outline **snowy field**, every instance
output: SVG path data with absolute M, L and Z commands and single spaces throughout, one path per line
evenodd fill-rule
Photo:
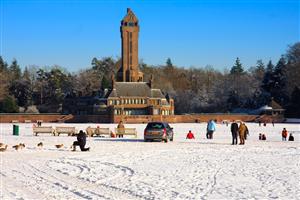
M 275 128 L 270 124 L 265 127 L 260 127 L 256 124 L 247 124 L 250 131 L 250 136 L 244 145 L 231 145 L 230 127 L 219 124 L 213 140 L 205 140 L 205 134 L 206 124 L 171 124 L 174 129 L 175 135 L 174 142 L 165 143 L 159 142 L 143 143 L 143 130 L 147 124 L 129 124 L 125 127 L 136 127 L 138 132 L 138 138 L 127 137 L 122 139 L 96 137 L 87 139 L 87 146 L 91 147 L 91 152 L 72 152 L 70 147 L 75 138 L 62 135 L 58 137 L 42 134 L 36 137 L 32 135 L 32 124 L 20 124 L 20 136 L 12 136 L 12 124 L 0 124 L 1 143 L 5 143 L 9 145 L 7 152 L 0 152 L 1 160 L 1 172 L 0 199 L 173 199 L 300 199 L 300 124 L 275 124 Z M 295 142 L 281 142 L 281 131 L 283 127 L 295 132 Z M 90 125 L 96 128 L 97 124 L 64 124 L 64 126 L 76 126 L 77 130 L 84 129 Z M 189 129 L 195 133 L 196 139 L 187 141 L 185 136 Z M 19 143 L 25 143 L 26 149 L 15 151 L 11 146 Z M 267 141 L 258 141 L 259 132 L 267 134 Z M 101 127 L 109 127 L 113 131 L 117 124 L 100 124 Z M 53 145 L 63 143 L 65 147 L 57 150 Z M 36 148 L 39 141 L 44 143 L 43 149 Z M 43 126 L 58 126 L 62 124 L 44 124 Z

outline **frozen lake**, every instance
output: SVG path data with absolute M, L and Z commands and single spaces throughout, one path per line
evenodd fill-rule
M 126 127 L 136 127 L 138 132 L 138 138 L 128 137 L 121 139 L 96 137 L 87 139 L 87 146 L 91 147 L 91 152 L 72 152 L 70 147 L 75 138 L 62 135 L 58 137 L 47 135 L 32 136 L 32 124 L 20 124 L 20 136 L 12 136 L 12 124 L 0 124 L 0 142 L 10 145 L 6 152 L 1 152 L 0 199 L 243 199 L 300 199 L 300 124 L 275 124 L 275 128 L 270 124 L 260 127 L 256 124 L 248 123 L 250 134 L 244 146 L 231 146 L 231 139 L 230 126 L 218 124 L 213 140 L 205 140 L 206 124 L 186 123 L 188 124 L 171 124 L 175 132 L 174 142 L 165 143 L 159 142 L 143 143 L 143 132 L 146 124 L 125 124 Z M 44 123 L 43 126 L 75 126 L 77 130 L 85 129 L 89 126 L 109 127 L 113 132 L 117 124 L 48 124 Z M 294 132 L 296 142 L 281 142 L 281 131 L 284 127 Z M 19 143 L 25 143 L 26 149 L 15 151 L 11 146 Z M 185 135 L 190 130 L 195 133 L 196 140 L 186 140 Z M 258 133 L 265 133 L 268 141 L 258 141 Z M 40 142 L 44 142 L 44 147 L 40 150 L 36 145 Z M 54 145 L 64 143 L 64 148 L 56 149 Z

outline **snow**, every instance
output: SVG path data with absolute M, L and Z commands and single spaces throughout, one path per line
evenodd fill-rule
M 20 136 L 12 136 L 12 124 L 0 124 L 0 142 L 8 144 L 10 148 L 5 152 L 0 152 L 1 160 L 1 172 L 0 199 L 300 199 L 300 124 L 277 124 L 258 127 L 258 124 L 248 124 L 250 135 L 245 145 L 231 145 L 230 126 L 218 124 L 213 140 L 205 140 L 206 123 L 192 124 L 171 124 L 174 129 L 175 135 L 174 142 L 165 143 L 161 142 L 143 143 L 143 130 L 147 124 L 126 124 L 126 127 L 136 127 L 138 132 L 138 138 L 128 137 L 121 139 L 96 137 L 87 139 L 87 146 L 91 146 L 91 152 L 71 152 L 70 147 L 75 138 L 62 135 L 58 137 L 42 134 L 36 137 L 32 135 L 32 124 L 20 124 Z M 75 126 L 77 130 L 84 129 L 90 126 L 95 127 L 99 124 L 48 124 L 44 123 L 43 126 Z M 295 142 L 281 141 L 281 131 L 284 127 L 295 136 Z M 19 143 L 25 143 L 26 149 L 15 151 L 11 146 Z M 185 136 L 190 129 L 195 134 L 196 140 L 186 140 Z M 258 141 L 258 133 L 265 133 L 268 141 Z M 101 127 L 108 127 L 113 131 L 117 124 L 100 124 Z M 53 145 L 62 143 L 66 146 L 61 149 L 56 149 Z M 39 149 L 36 145 L 42 141 L 44 145 L 43 149 Z

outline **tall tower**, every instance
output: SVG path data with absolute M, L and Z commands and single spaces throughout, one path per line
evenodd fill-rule
M 126 15 L 121 22 L 120 30 L 121 34 L 122 50 L 122 59 L 121 66 L 117 74 L 117 81 L 124 82 L 136 82 L 143 81 L 143 73 L 139 71 L 138 62 L 138 42 L 139 26 L 137 17 L 133 13 L 130 8 L 127 9 L 127 13 Z

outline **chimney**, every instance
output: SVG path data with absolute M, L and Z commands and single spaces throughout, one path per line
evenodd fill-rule
M 149 80 L 149 84 L 148 82 L 150 88 L 154 87 L 153 86 L 153 77 L 152 73 Z
M 112 71 L 111 75 L 111 79 L 112 89 L 116 88 L 115 87 L 115 80 L 114 71 Z

